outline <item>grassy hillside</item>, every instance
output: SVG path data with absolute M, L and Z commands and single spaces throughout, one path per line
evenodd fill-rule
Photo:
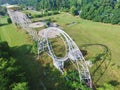
M 102 85 L 103 83 L 107 83 L 112 84 L 115 88 L 115 90 L 119 90 L 120 86 L 120 59 L 119 57 L 120 53 L 119 49 L 120 51 L 120 26 L 118 25 L 114 25 L 101 23 L 89 21 L 88 20 L 84 20 L 78 17 L 75 17 L 67 13 L 63 13 L 58 15 L 52 16 L 50 16 L 42 18 L 42 19 L 46 19 L 50 18 L 55 21 L 56 21 L 56 23 L 60 25 L 63 30 L 68 33 L 77 44 L 81 50 L 87 51 L 87 55 L 85 56 L 86 60 L 94 60 L 94 64 L 93 65 L 90 69 L 93 81 L 96 85 Z
M 25 44 L 30 44 L 31 42 L 28 35 L 26 35 L 24 31 L 16 28 L 15 27 L 13 24 L 8 24 L 7 21 L 7 17 L 3 17 L 1 18 L 0 18 L 2 25 L 0 27 L 0 37 L 2 41 L 8 41 L 8 42 L 11 47 L 15 46 L 19 46 Z
M 62 13 L 58 15 L 41 18 L 38 19 L 47 19 L 50 18 L 58 23 L 64 31 L 68 33 L 77 44 L 82 51 L 87 51 L 87 53 L 85 56 L 86 60 L 90 60 L 94 62 L 93 66 L 90 69 L 92 77 L 94 84 L 98 85 L 102 85 L 103 83 L 107 83 L 112 84 L 115 88 L 115 90 L 119 90 L 120 86 L 120 57 L 119 59 L 120 51 L 120 41 L 119 35 L 120 33 L 120 26 L 108 24 L 94 22 L 86 20 L 80 19 L 79 17 L 75 17 L 67 13 Z M 31 42 L 29 36 L 24 33 L 26 32 L 16 29 L 12 24 L 8 25 L 7 26 L 6 19 L 7 18 L 3 18 L 1 19 L 3 24 L 0 28 L 0 40 L 4 41 L 8 41 L 10 46 L 14 49 L 14 55 L 18 61 L 18 63 L 22 65 L 25 71 L 29 81 L 32 89 L 35 88 L 33 89 L 39 90 L 39 88 L 43 88 L 41 89 L 43 90 L 44 85 L 40 83 L 44 83 L 48 90 L 53 88 L 54 86 L 54 89 L 58 88 L 58 90 L 66 90 L 65 88 L 61 88 L 65 86 L 62 83 L 62 78 L 60 75 L 53 66 L 51 62 L 51 58 L 44 54 L 43 53 L 40 57 L 39 65 L 35 60 L 35 57 L 27 52 L 31 46 Z M 53 83 L 48 83 L 51 82 Z
M 37 55 L 34 55 L 30 53 L 31 48 L 32 44 L 32 42 L 29 35 L 28 35 L 22 30 L 15 28 L 13 24 L 7 24 L 7 17 L 0 18 L 2 25 L 0 27 L 0 41 L 7 41 L 11 48 L 11 53 L 14 58 L 16 58 L 17 64 L 21 66 L 24 71 L 27 78 L 28 83 L 29 81 L 30 90 L 62 90 L 66 90 L 67 86 L 66 88 L 64 84 L 63 85 L 64 80 L 65 80 L 61 74 L 57 69 L 55 69 L 52 63 L 52 59 L 45 54 L 42 54 L 40 57 L 40 61 L 37 61 Z

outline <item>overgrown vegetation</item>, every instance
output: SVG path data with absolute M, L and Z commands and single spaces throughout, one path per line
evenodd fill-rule
M 81 81 L 80 83 L 80 78 L 78 77 L 79 75 L 77 71 L 69 70 L 69 71 L 65 73 L 66 80 L 65 84 L 69 89 L 70 90 L 76 90 L 74 89 L 81 90 L 93 90 L 87 86 L 84 81 Z
M 57 36 L 59 37 L 54 38 L 49 40 L 51 46 L 53 50 L 53 54 L 54 53 L 56 57 L 64 57 L 66 54 L 66 44 L 65 46 L 66 43 L 60 38 L 62 37 Z
M 88 0 L 83 0 L 84 3 L 81 10 L 80 16 L 85 19 L 91 20 L 99 22 L 109 23 L 116 24 L 120 24 L 120 1 L 116 0 L 92 0 L 88 2 L 90 3 L 86 3 L 84 2 Z
M 120 1 L 118 0 L 61 0 L 63 1 L 57 0 L 33 0 L 35 1 L 29 0 L 21 0 L 23 1 L 19 0 L 21 1 L 14 0 L 10 2 L 9 0 L 7 1 L 11 3 L 16 3 L 22 5 L 23 7 L 34 8 L 36 10 L 44 12 L 45 13 L 37 15 L 33 16 L 36 17 L 49 16 L 53 14 L 53 13 L 48 12 L 48 11 L 52 11 L 56 13 L 56 12 L 60 11 L 64 11 L 69 12 L 74 15 L 76 15 L 80 14 L 80 17 L 85 19 L 92 20 L 98 22 L 110 23 L 115 24 L 120 24 Z M 0 3 L 6 3 L 6 1 L 1 1 Z M 2 12 L 3 15 L 6 12 Z
M 44 11 L 37 13 L 39 14 L 35 13 L 34 13 L 30 11 L 24 11 L 29 18 L 40 18 L 45 16 L 49 16 L 59 14 L 59 11 L 55 10 L 57 11 Z
M 0 7 L 0 17 L 2 15 L 3 16 L 7 14 L 6 12 L 6 8 L 1 6 Z
M 19 86 L 19 89 L 25 90 L 29 90 L 27 89 L 25 88 L 28 88 L 27 82 L 21 67 L 17 65 L 16 66 L 16 61 L 11 55 L 10 47 L 9 47 L 7 42 L 0 42 L 0 81 L 1 85 L 0 86 L 0 90 L 18 90 L 18 88 Z M 22 84 L 24 83 L 25 85 L 23 86 Z
M 7 21 L 9 24 L 12 23 L 11 18 L 7 18 Z
M 98 90 L 114 90 L 114 87 L 110 84 L 105 83 L 100 87 L 96 89 Z
M 115 25 L 99 23 L 100 22 L 94 22 L 87 20 L 82 19 L 78 17 L 75 17 L 70 14 L 66 13 L 60 13 L 62 14 L 51 16 L 45 17 L 41 18 L 41 19 L 42 20 L 51 18 L 56 21 L 56 23 L 63 27 L 65 32 L 67 32 L 77 44 L 78 45 L 80 49 L 87 51 L 87 55 L 85 55 L 85 59 L 88 60 L 92 60 L 93 58 L 93 63 L 94 63 L 90 69 L 91 74 L 92 78 L 93 81 L 96 87 L 102 87 L 103 83 L 109 84 L 109 83 L 109 81 L 114 80 L 117 82 L 118 82 L 118 84 L 114 86 L 115 90 L 118 90 L 116 89 L 120 88 L 120 83 L 119 85 L 120 79 L 119 74 L 120 74 L 118 66 L 119 66 L 119 57 L 118 53 L 120 53 L 118 50 L 119 46 L 119 42 L 118 41 L 120 40 L 119 35 L 119 26 Z M 76 23 L 69 26 L 67 24 L 72 22 L 76 22 Z M 113 86 L 113 84 L 110 84 L 111 85 Z M 40 20 L 40 18 L 38 19 L 39 20 Z M 115 36 L 117 37 L 114 37 Z

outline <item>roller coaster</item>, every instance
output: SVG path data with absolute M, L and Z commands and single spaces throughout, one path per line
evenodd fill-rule
M 80 76 L 78 76 L 81 82 L 83 80 L 87 83 L 85 84 L 91 88 L 92 88 L 92 82 L 90 74 L 87 63 L 86 62 L 80 50 L 76 44 L 71 38 L 68 34 L 61 29 L 57 27 L 49 27 L 45 29 L 39 31 L 39 33 L 37 33 L 37 31 L 30 27 L 28 26 L 32 23 L 31 21 L 26 15 L 18 10 L 11 6 L 7 6 L 7 11 L 12 21 L 15 26 L 19 26 L 20 27 L 28 33 L 32 38 L 34 40 L 38 42 L 38 54 L 40 54 L 40 52 L 47 52 L 47 54 L 51 57 L 53 61 L 53 64 L 63 75 L 65 71 L 64 67 L 66 66 L 65 62 L 71 62 L 73 64 L 75 71 L 77 71 L 79 75 Z M 66 55 L 63 57 L 57 57 L 55 54 L 51 44 L 52 44 L 49 39 L 52 38 L 58 38 L 56 37 L 60 37 L 63 41 L 65 45 L 66 49 Z

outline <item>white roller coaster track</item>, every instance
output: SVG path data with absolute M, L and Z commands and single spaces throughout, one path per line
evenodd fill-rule
M 80 81 L 82 80 L 86 81 L 86 84 L 90 87 L 92 88 L 92 83 L 90 73 L 88 67 L 84 58 L 81 52 L 78 47 L 75 43 L 70 37 L 69 35 L 62 30 L 58 28 L 54 27 L 50 27 L 40 31 L 39 33 L 32 28 L 31 28 L 28 26 L 32 23 L 30 19 L 23 13 L 17 10 L 14 10 L 10 8 L 7 8 L 8 13 L 12 21 L 15 26 L 17 25 L 18 27 L 18 25 L 29 33 L 29 35 L 31 35 L 33 39 L 34 40 L 38 41 L 38 54 L 42 51 L 46 51 L 51 58 L 53 59 L 53 63 L 56 68 L 63 74 L 64 72 L 64 62 L 69 61 L 70 61 L 78 72 L 79 74 Z M 55 37 L 60 36 L 64 42 L 64 43 L 66 46 L 66 55 L 62 58 L 58 57 L 55 55 L 50 42 L 49 39 L 49 38 L 53 37 L 51 38 L 57 38 Z M 54 33 L 51 37 L 51 32 L 54 32 L 55 34 Z

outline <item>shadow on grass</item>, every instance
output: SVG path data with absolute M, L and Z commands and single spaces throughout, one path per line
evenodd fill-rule
M 29 45 L 24 45 L 17 47 L 13 47 L 11 48 L 12 52 L 12 56 L 17 59 L 17 64 L 18 64 L 22 67 L 24 72 L 25 72 L 25 76 L 26 76 L 29 83 L 30 89 L 31 90 L 70 90 L 66 88 L 68 87 L 65 87 L 65 83 L 64 85 L 65 80 L 62 76 L 60 72 L 57 70 L 55 68 L 52 63 L 52 59 L 51 59 L 45 54 L 47 56 L 42 55 L 39 60 L 36 60 L 37 55 L 36 57 L 35 55 L 30 53 L 31 47 L 33 46 Z
M 94 66 L 95 66 L 91 73 L 91 76 L 94 83 L 96 84 L 101 78 L 107 70 L 110 64 L 112 56 L 111 51 L 106 45 L 100 44 L 84 44 L 86 45 L 81 46 L 86 48 L 92 46 L 94 49 L 94 46 L 97 46 L 102 47 L 103 50 L 101 54 L 101 52 L 94 57 L 93 67 Z
M 80 52 L 81 51 L 83 56 L 86 56 L 88 54 L 87 50 L 82 50 L 81 48 Z
M 120 81 L 119 83 L 117 80 L 112 80 L 107 83 L 112 84 L 110 85 L 115 86 L 120 85 Z
M 4 24 L 0 24 L 0 27 L 5 26 L 10 24 L 7 23 L 2 23 Z

